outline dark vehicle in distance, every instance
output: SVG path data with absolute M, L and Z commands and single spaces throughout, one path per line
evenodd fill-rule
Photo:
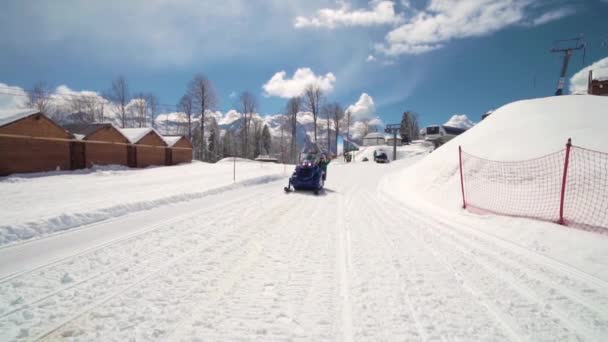
M 374 161 L 377 163 L 387 163 L 390 161 L 386 153 L 382 150 L 375 150 L 374 153 Z

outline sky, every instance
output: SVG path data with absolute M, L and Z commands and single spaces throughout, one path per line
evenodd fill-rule
M 118 75 L 127 78 L 131 92 L 153 92 L 166 106 L 163 111 L 171 112 L 194 75 L 203 74 L 211 80 L 219 97 L 217 109 L 225 113 L 236 106 L 238 94 L 246 89 L 257 96 L 260 113 L 267 115 L 283 112 L 288 97 L 295 95 L 313 81 L 325 90 L 327 101 L 335 101 L 358 112 L 360 118 L 379 117 L 383 123 L 398 123 L 404 110 L 416 111 L 423 126 L 447 122 L 453 114 L 463 114 L 476 123 L 483 113 L 515 100 L 551 96 L 555 91 L 561 66 L 561 56 L 549 52 L 555 40 L 583 35 L 587 45 L 585 60 L 579 51 L 571 59 L 567 80 L 586 66 L 608 57 L 608 33 L 605 29 L 608 0 L 569 1 L 565 0 L 398 0 L 347 1 L 225 0 L 218 1 L 178 0 L 82 1 L 76 0 L 7 0 L 0 5 L 0 84 L 26 89 L 41 81 L 54 88 L 103 93 Z

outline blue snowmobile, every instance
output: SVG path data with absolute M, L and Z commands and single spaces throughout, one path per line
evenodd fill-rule
M 288 186 L 284 188 L 285 192 L 290 192 L 292 186 L 294 190 L 313 190 L 316 196 L 324 187 L 325 176 L 324 171 L 320 163 L 324 155 L 314 150 L 310 151 L 301 153 L 300 158 L 300 162 L 296 166 L 295 170 L 289 180 Z

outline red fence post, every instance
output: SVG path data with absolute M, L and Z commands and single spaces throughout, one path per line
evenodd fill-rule
M 566 152 L 564 166 L 562 184 L 560 198 L 559 224 L 564 225 L 565 225 L 564 214 L 563 216 L 564 206 L 564 201 L 565 193 L 567 178 L 567 173 L 569 165 L 569 159 L 571 148 L 571 138 L 569 138 L 567 143 L 566 146 Z
M 460 144 L 459 147 L 459 158 L 460 174 L 461 188 L 462 196 L 463 208 L 466 209 L 466 203 L 464 189 L 463 175 L 462 162 L 462 150 Z

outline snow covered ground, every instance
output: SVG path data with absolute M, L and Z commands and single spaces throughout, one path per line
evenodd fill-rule
M 359 162 L 330 164 L 326 191 L 318 196 L 303 192 L 284 194 L 282 189 L 287 179 L 282 165 L 237 162 L 237 185 L 232 185 L 232 163 L 182 165 L 176 167 L 60 174 L 29 178 L 13 177 L 0 181 L 3 209 L 0 224 L 4 227 L 52 227 L 59 215 L 81 219 L 77 213 L 105 213 L 91 224 L 76 222 L 57 234 L 40 228 L 32 233 L 35 238 L 17 240 L 0 247 L 0 340 L 124 341 L 129 340 L 202 341 L 214 340 L 411 341 L 604 341 L 608 336 L 608 237 L 531 220 L 472 215 L 458 209 L 458 197 L 452 193 L 452 159 L 439 162 L 442 151 L 453 148 L 448 144 L 430 154 L 422 144 L 400 147 L 402 159 L 385 164 Z M 113 215 L 112 207 L 124 207 L 126 215 Z M 374 153 L 372 148 L 360 150 L 360 156 Z M 483 132 L 483 122 L 469 132 Z M 147 208 L 138 203 L 154 203 Z
M 0 201 L 3 212 L 0 221 L 0 246 L 71 229 L 144 210 L 149 210 L 164 205 L 186 201 L 207 196 L 236 187 L 266 182 L 282 178 L 290 171 L 281 165 L 255 162 L 238 162 L 236 169 L 236 182 L 233 182 L 234 164 L 228 159 L 217 164 L 195 163 L 173 167 L 151 167 L 146 169 L 134 170 L 119 166 L 111 167 L 99 167 L 95 169 L 75 172 L 57 172 L 15 175 L 7 177 L 0 177 L 0 187 L 3 197 Z

